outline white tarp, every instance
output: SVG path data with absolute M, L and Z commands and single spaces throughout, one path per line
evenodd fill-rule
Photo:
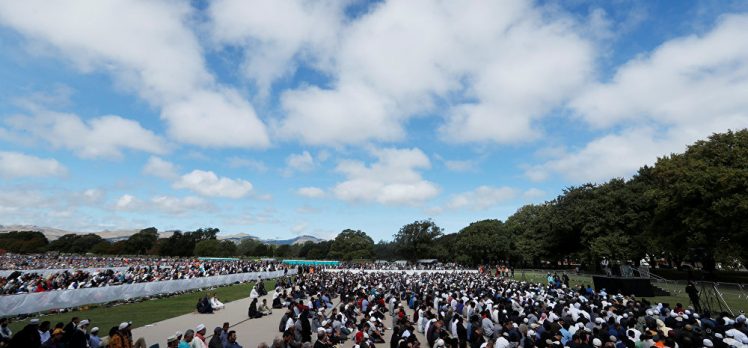
M 37 273 L 45 276 L 51 274 L 67 271 L 74 272 L 79 270 L 82 271 L 92 273 L 92 272 L 101 271 L 109 269 L 116 271 L 125 271 L 130 267 L 100 267 L 98 268 L 76 268 L 54 269 L 41 269 L 19 270 L 0 270 L 0 277 L 6 277 L 14 272 L 18 271 L 24 273 Z
M 284 270 L 270 272 L 254 272 L 176 280 L 172 280 L 130 284 L 102 287 L 52 291 L 46 292 L 0 296 L 0 314 L 5 315 L 12 315 L 34 313 L 54 309 L 75 307 L 90 304 L 104 303 L 113 301 L 133 299 L 141 297 L 172 293 L 195 289 L 248 281 L 256 280 L 261 276 L 263 280 L 283 276 Z M 289 269 L 288 275 L 296 274 L 296 270 Z

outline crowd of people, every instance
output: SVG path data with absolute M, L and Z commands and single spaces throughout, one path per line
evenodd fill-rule
M 168 280 L 185 279 L 252 272 L 269 271 L 274 271 L 281 268 L 280 263 L 269 261 L 239 260 L 203 260 L 188 258 L 171 258 L 167 259 L 142 259 L 143 263 L 131 262 L 126 270 L 106 268 L 94 271 L 74 270 L 65 269 L 51 274 L 31 273 L 17 271 L 0 278 L 0 295 L 7 295 L 71 289 L 100 287 Z
M 348 263 L 342 263 L 336 266 L 328 267 L 331 268 L 350 270 L 467 270 L 465 266 L 455 263 L 426 262 L 418 263 L 411 263 L 402 261 L 400 262 L 384 262 Z
M 421 344 L 433 348 L 637 348 L 748 347 L 748 328 L 745 315 L 732 316 L 728 313 L 711 313 L 681 304 L 653 303 L 629 295 L 593 289 L 590 285 L 570 285 L 567 277 L 549 274 L 546 282 L 535 284 L 512 279 L 511 270 L 499 268 L 497 272 L 472 272 L 464 271 L 433 273 L 379 272 L 304 272 L 291 281 L 289 277 L 281 279 L 272 293 L 272 305 L 263 298 L 264 286 L 255 286 L 250 294 L 251 302 L 248 312 L 249 318 L 262 320 L 276 309 L 284 314 L 278 323 L 278 333 L 275 341 L 259 343 L 258 348 L 327 348 L 340 347 L 369 348 L 389 344 L 390 348 L 419 348 Z M 47 343 L 34 342 L 19 347 L 60 347 L 59 342 L 82 342 L 81 333 L 89 343 L 80 347 L 135 347 L 146 344 L 129 336 L 129 323 L 123 323 L 101 338 L 87 321 L 77 321 L 71 326 L 49 328 L 49 323 L 29 324 L 22 332 L 37 332 Z M 242 348 L 236 341 L 237 334 L 228 324 L 214 329 L 212 337 L 204 324 L 165 338 L 168 347 L 191 348 Z M 6 335 L 7 324 L 2 324 L 0 338 L 10 337 L 7 342 L 23 339 L 27 334 Z M 68 343 L 63 347 L 78 347 L 77 343 Z M 89 342 L 94 338 L 98 345 Z
M 0 270 L 29 270 L 52 269 L 74 269 L 97 268 L 105 268 L 126 267 L 132 264 L 143 265 L 154 265 L 162 261 L 162 258 L 146 257 L 137 257 L 133 258 L 74 255 L 52 254 L 21 254 L 7 253 L 0 256 Z

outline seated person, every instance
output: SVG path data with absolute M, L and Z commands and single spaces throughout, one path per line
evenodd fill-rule
M 248 317 L 251 318 L 260 318 L 264 315 L 258 311 L 257 304 L 257 298 L 253 298 L 248 310 Z
M 210 299 L 210 303 L 213 310 L 217 310 L 225 308 L 225 304 L 220 301 L 219 300 L 214 292 Z
M 272 310 L 268 307 L 267 303 L 267 299 L 262 299 L 262 303 L 260 305 L 258 309 L 259 312 L 264 315 L 268 315 L 272 314 Z
M 198 313 L 205 314 L 211 314 L 213 313 L 213 309 L 210 304 L 210 302 L 207 296 L 207 295 L 198 300 L 198 302 L 196 306 Z

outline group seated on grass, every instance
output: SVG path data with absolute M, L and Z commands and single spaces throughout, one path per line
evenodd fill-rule
M 214 260 L 208 261 L 191 258 L 177 258 L 155 259 L 145 258 L 141 263 L 131 258 L 128 268 L 124 270 L 104 268 L 96 271 L 70 270 L 65 270 L 49 274 L 14 272 L 4 277 L 0 277 L 0 295 L 5 295 L 40 292 L 58 290 L 112 286 L 126 284 L 152 282 L 166 280 L 188 279 L 204 277 L 252 272 L 273 271 L 281 268 L 280 264 L 271 261 L 235 260 Z

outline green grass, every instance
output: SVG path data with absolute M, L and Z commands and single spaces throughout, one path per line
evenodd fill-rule
M 687 295 L 684 291 L 686 285 L 671 283 L 658 283 L 653 284 L 669 292 L 671 296 L 658 296 L 645 298 L 652 303 L 668 303 L 672 306 L 678 303 L 688 306 L 690 301 Z M 748 311 L 748 300 L 743 293 L 737 289 L 722 287 L 720 289 L 727 304 L 734 313 L 741 311 Z M 571 287 L 576 287 L 581 284 L 586 285 L 593 285 L 592 276 L 569 274 Z M 546 273 L 526 271 L 524 280 L 529 282 L 546 284 Z M 515 279 L 519 280 L 523 280 L 521 270 L 517 270 L 515 274 Z
M 225 303 L 248 297 L 254 282 L 236 284 L 203 291 L 189 293 L 165 298 L 161 298 L 132 303 L 124 303 L 109 307 L 103 306 L 91 306 L 78 311 L 37 316 L 40 321 L 50 321 L 53 328 L 57 322 L 68 323 L 72 317 L 76 316 L 91 321 L 91 327 L 99 327 L 102 336 L 107 334 L 110 328 L 124 321 L 132 321 L 134 327 L 139 327 L 174 317 L 193 312 L 198 299 L 206 294 L 215 292 L 220 300 Z M 28 319 L 20 321 L 12 321 L 9 326 L 14 333 L 19 331 L 28 323 Z M 265 280 L 265 289 L 273 289 L 275 285 L 275 280 Z

